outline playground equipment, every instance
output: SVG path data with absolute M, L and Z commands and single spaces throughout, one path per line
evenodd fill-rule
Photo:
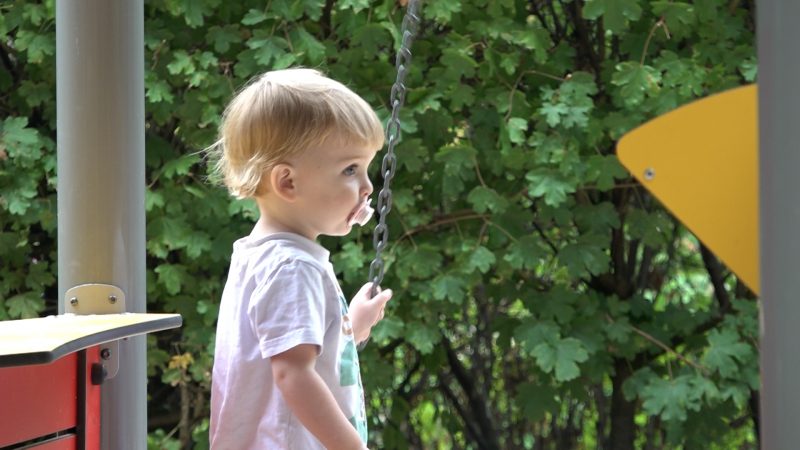
M 0 396 L 3 400 L 3 406 L 0 410 L 0 448 L 9 449 L 20 448 L 42 450 L 100 449 L 100 427 L 101 385 L 116 375 L 118 360 L 118 340 L 142 334 L 181 326 L 181 316 L 174 314 L 146 314 L 118 313 L 83 315 L 69 314 L 40 318 L 0 322 Z M 109 296 L 101 295 L 80 295 L 83 303 L 109 302 Z M 113 303 L 123 303 L 118 299 Z
M 691 103 L 659 117 L 630 132 L 619 141 L 617 151 L 619 159 L 635 178 L 657 198 L 744 281 L 754 292 L 759 293 L 758 246 L 758 183 L 757 88 L 752 85 L 734 89 Z
M 68 193 L 59 199 L 59 270 L 60 292 L 95 279 L 107 279 L 120 286 L 133 299 L 127 306 L 130 311 L 144 312 L 143 279 L 144 257 L 143 208 L 142 204 L 143 154 L 143 0 L 76 0 L 57 3 L 58 106 L 59 128 L 59 192 Z M 733 251 L 746 264 L 739 270 L 722 249 L 711 247 L 763 298 L 761 430 L 765 449 L 792 449 L 800 438 L 800 428 L 793 423 L 800 414 L 800 391 L 793 385 L 800 376 L 800 363 L 795 353 L 796 330 L 800 317 L 800 305 L 794 297 L 800 290 L 800 278 L 796 273 L 800 263 L 800 241 L 795 237 L 800 221 L 795 198 L 800 188 L 800 178 L 796 173 L 800 160 L 795 143 L 800 142 L 800 128 L 795 123 L 800 112 L 796 81 L 800 76 L 800 60 L 790 55 L 800 35 L 792 20 L 800 15 L 800 3 L 775 0 L 760 0 L 758 22 L 759 54 L 759 195 L 754 197 L 753 211 L 759 210 L 760 222 L 746 227 L 745 235 L 759 234 L 759 244 L 747 251 Z M 108 393 L 103 424 L 108 433 L 101 447 L 118 449 L 144 448 L 144 341 L 132 338 L 120 347 L 120 373 Z M 643 184 L 657 186 L 666 168 L 645 172 L 648 166 L 633 167 L 634 174 L 643 178 Z M 88 265 L 79 255 L 95 253 L 94 241 L 102 242 L 102 248 Z M 726 159 L 702 168 L 707 174 L 731 162 Z M 80 136 L 102 136 L 96 142 L 80 142 Z M 109 177 L 108 167 L 126 167 Z M 760 252 L 760 265 L 754 266 L 753 261 Z M 118 382 L 128 375 L 133 382 Z M 84 149 L 81 158 L 70 158 Z M 88 367 L 64 360 L 69 365 Z M 70 160 L 78 162 L 61 167 Z M 731 125 L 726 132 L 737 130 Z M 133 155 L 129 162 L 124 155 Z
M 737 89 L 693 103 L 646 124 L 623 138 L 619 144 L 619 157 L 637 179 L 668 207 L 761 298 L 760 361 L 761 365 L 760 430 L 762 448 L 772 450 L 796 449 L 800 434 L 796 421 L 800 414 L 800 391 L 795 387 L 800 375 L 800 359 L 796 350 L 800 309 L 797 294 L 800 290 L 800 240 L 796 237 L 800 224 L 800 207 L 796 201 L 800 187 L 798 143 L 800 139 L 800 94 L 797 88 L 800 66 L 795 43 L 800 39 L 800 31 L 792 22 L 800 13 L 800 3 L 777 0 L 759 0 L 757 28 L 759 69 L 758 94 L 754 86 Z
M 0 431 L 0 447 L 21 448 L 32 443 L 38 449 L 145 449 L 147 432 L 145 342 L 141 334 L 180 325 L 180 316 L 145 316 L 144 99 L 144 0 L 76 0 L 56 3 L 57 146 L 58 182 L 58 254 L 59 312 L 79 315 L 2 323 L 0 330 L 1 365 L 14 367 L 1 369 L 2 427 Z M 104 349 L 105 342 L 118 342 Z

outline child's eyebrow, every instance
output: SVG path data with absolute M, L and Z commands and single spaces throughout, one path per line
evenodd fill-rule
M 361 154 L 351 154 L 339 158 L 338 157 L 337 162 L 343 162 L 359 160 L 365 159 L 369 158 L 369 155 Z

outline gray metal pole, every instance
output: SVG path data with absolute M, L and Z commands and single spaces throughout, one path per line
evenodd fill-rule
M 120 287 L 126 296 L 126 311 L 145 313 L 144 105 L 144 0 L 58 0 L 56 4 L 58 207 L 58 255 L 59 311 L 64 312 L 64 294 L 67 289 L 83 283 L 107 283 Z M 102 393 L 101 449 L 146 449 L 146 365 L 144 336 L 120 342 L 120 366 L 118 375 L 104 383 Z
M 760 0 L 757 7 L 758 18 L 759 96 L 760 269 L 762 305 L 761 316 L 761 426 L 762 448 L 772 450 L 795 450 L 800 440 L 800 390 L 797 385 L 800 375 L 800 355 L 797 350 L 800 340 L 800 241 L 800 204 L 797 199 L 800 192 L 800 93 L 797 82 L 800 77 L 800 53 L 797 49 L 800 35 L 796 22 L 800 14 L 800 1 Z

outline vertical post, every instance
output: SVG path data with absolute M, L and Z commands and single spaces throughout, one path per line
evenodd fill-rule
M 759 96 L 759 160 L 761 312 L 761 411 L 760 415 L 762 448 L 772 450 L 795 449 L 800 441 L 800 428 L 797 423 L 800 412 L 800 390 L 796 388 L 800 375 L 800 354 L 796 351 L 800 338 L 800 297 L 800 204 L 796 201 L 800 190 L 800 136 L 800 92 L 797 82 L 800 77 L 800 57 L 796 44 L 800 39 L 800 30 L 796 26 L 796 20 L 800 15 L 800 2 L 780 0 L 759 0 L 757 11 L 759 72 L 758 76 Z
M 59 311 L 64 312 L 64 293 L 71 287 L 86 283 L 107 283 L 120 287 L 126 295 L 126 309 L 130 312 L 145 312 L 144 105 L 144 0 L 71 0 L 56 2 L 58 233 Z M 101 449 L 146 449 L 146 365 L 144 336 L 120 342 L 119 353 L 120 368 L 116 377 L 105 382 L 102 389 Z

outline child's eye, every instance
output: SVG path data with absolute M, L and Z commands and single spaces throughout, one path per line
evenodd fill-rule
M 353 164 L 353 165 L 347 167 L 343 172 L 344 175 L 351 176 L 356 174 L 357 165 Z

